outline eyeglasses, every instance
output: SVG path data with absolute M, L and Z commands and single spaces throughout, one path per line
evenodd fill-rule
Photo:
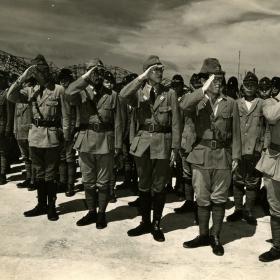
M 160 67 L 154 67 L 152 70 L 152 72 L 157 73 L 163 73 L 164 69 L 164 67 L 162 66 Z

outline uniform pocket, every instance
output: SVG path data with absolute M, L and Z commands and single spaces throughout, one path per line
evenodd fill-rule
M 193 164 L 201 165 L 205 163 L 204 162 L 205 149 L 204 148 L 202 149 L 193 149 L 190 153 L 187 159 L 187 161 Z

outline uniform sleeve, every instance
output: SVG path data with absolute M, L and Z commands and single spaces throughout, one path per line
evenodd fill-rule
M 67 101 L 74 105 L 78 105 L 81 104 L 81 91 L 82 91 L 87 88 L 89 84 L 88 83 L 84 78 L 81 77 L 76 80 L 77 81 L 72 82 L 66 90 L 66 97 Z
M 280 102 L 274 103 L 272 99 L 268 99 L 264 101 L 263 106 L 263 113 L 265 117 L 269 123 L 274 123 L 280 119 Z
M 181 119 L 179 106 L 177 96 L 175 92 L 172 92 L 171 95 L 171 99 L 172 117 L 172 149 L 180 149 L 181 145 Z
M 241 141 L 241 137 L 240 120 L 238 106 L 236 101 L 232 100 L 233 104 L 232 121 L 233 122 L 232 127 L 232 159 L 241 159 L 241 152 L 242 148 Z
M 18 83 L 16 80 L 16 82 L 12 84 L 8 91 L 7 96 L 8 101 L 15 103 L 27 103 L 29 102 L 29 98 L 28 93 L 29 95 L 28 88 L 23 88 L 21 83 Z
M 71 129 L 71 108 L 70 104 L 66 99 L 65 91 L 64 88 L 61 88 L 60 95 L 61 105 L 62 119 L 62 123 L 63 133 L 65 141 L 70 141 Z
M 185 111 L 194 111 L 196 110 L 196 106 L 200 103 L 198 102 L 205 100 L 205 103 L 207 99 L 208 100 L 203 92 L 201 88 L 200 88 L 191 93 L 187 94 L 184 95 L 180 101 L 180 108 Z
M 131 82 L 122 89 L 120 93 L 120 98 L 127 104 L 133 107 L 137 107 L 138 103 L 138 91 L 141 87 L 143 85 L 143 81 L 142 81 L 138 78 L 137 78 Z
M 6 132 L 5 130 L 6 134 L 6 135 L 10 135 L 13 131 L 14 123 L 15 105 L 15 104 L 9 101 L 7 101 L 7 115 Z
M 122 120 L 122 116 L 119 97 L 120 96 L 116 95 L 116 102 L 115 111 L 114 122 L 115 140 L 115 148 L 121 149 L 122 148 L 123 138 L 123 133 Z

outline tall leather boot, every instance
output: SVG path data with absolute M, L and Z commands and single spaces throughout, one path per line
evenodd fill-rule
M 57 184 L 53 181 L 47 181 L 46 184 L 47 188 L 48 204 L 48 210 L 47 215 L 49 220 L 51 221 L 55 221 L 59 219 L 59 217 L 56 211 L 56 207 L 55 203 L 57 198 L 56 193 L 57 195 Z
M 195 238 L 189 241 L 187 241 L 183 243 L 183 247 L 188 248 L 195 248 L 203 246 L 207 246 L 210 245 L 209 232 L 209 225 L 210 215 L 211 211 L 210 206 L 198 206 L 197 212 L 199 223 L 199 235 Z
M 153 200 L 153 217 L 152 228 L 151 232 L 155 241 L 161 242 L 165 241 L 165 238 L 163 233 L 160 227 L 160 223 L 165 203 L 166 197 L 165 191 L 160 193 L 154 193 Z
M 36 184 L 37 184 L 37 198 L 38 202 L 36 206 L 32 209 L 28 211 L 24 212 L 24 216 L 28 217 L 32 217 L 42 215 L 47 214 L 47 191 L 46 184 L 44 180 L 38 180 Z
M 243 214 L 243 218 L 247 221 L 248 224 L 253 225 L 257 225 L 257 220 L 255 216 L 253 214 L 253 210 L 255 205 L 257 194 L 257 190 L 255 189 L 246 189 L 245 196 L 246 194 L 246 199 L 245 210 Z
M 273 247 L 268 251 L 264 253 L 259 256 L 259 260 L 263 262 L 269 262 L 280 259 L 280 219 L 279 217 L 271 216 L 271 229 L 272 233 Z
M 102 229 L 106 227 L 107 227 L 106 214 L 106 209 L 109 201 L 110 191 L 110 187 L 111 187 L 110 183 L 107 185 L 103 186 L 99 188 L 98 193 L 98 202 L 99 208 L 97 216 L 96 228 L 98 229 Z
M 92 186 L 90 187 L 86 185 L 85 186 L 85 193 L 86 203 L 88 208 L 88 212 L 86 215 L 76 222 L 76 225 L 79 226 L 85 226 L 94 223 L 96 223 L 97 219 L 97 210 L 96 212 L 98 201 L 98 195 L 97 191 L 96 186 Z
M 65 160 L 61 160 L 59 166 L 59 180 L 57 192 L 65 192 L 67 188 L 67 165 Z
M 221 243 L 219 238 L 222 227 L 223 221 L 225 214 L 225 203 L 218 203 L 220 204 L 213 203 L 212 206 L 212 216 L 213 224 L 210 239 L 210 243 L 214 254 L 220 256 L 224 255 L 224 249 Z
M 227 219 L 228 222 L 233 222 L 242 220 L 243 216 L 243 202 L 244 188 L 245 187 L 234 184 L 233 185 L 233 191 L 234 199 L 235 209 L 234 213 L 228 216 Z
M 66 196 L 69 197 L 73 196 L 75 194 L 74 187 L 75 178 L 76 172 L 76 166 L 74 162 L 68 162 L 67 165 L 67 174 L 68 178 L 67 183 L 67 189 L 65 193 Z
M 132 229 L 127 232 L 128 236 L 139 236 L 151 232 L 151 206 L 152 202 L 151 193 L 150 191 L 148 192 L 139 191 L 139 202 L 140 210 L 142 218 L 140 225 L 133 229 Z

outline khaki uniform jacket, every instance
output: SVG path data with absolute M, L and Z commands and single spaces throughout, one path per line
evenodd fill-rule
M 96 101 L 96 93 L 93 87 L 92 87 L 81 77 L 71 84 L 70 84 L 66 91 L 67 98 L 71 103 L 76 105 L 78 118 L 80 125 L 110 123 L 114 129 L 113 131 L 97 132 L 90 129 L 82 130 L 77 133 L 74 148 L 81 152 L 96 154 L 106 154 L 114 152 L 115 148 L 122 149 L 123 131 L 122 125 L 121 110 L 118 95 L 115 91 L 108 92 L 102 95 L 100 99 Z M 96 102 L 96 107 L 101 120 L 96 113 L 91 101 Z
M 278 145 L 280 145 L 280 102 L 277 100 L 280 100 L 280 94 L 275 98 L 277 99 L 271 98 L 267 99 L 263 101 L 263 112 L 264 116 L 268 123 L 270 128 L 271 143 Z M 256 167 L 260 172 L 264 173 L 264 175 L 271 177 L 272 180 L 280 181 L 280 151 L 277 151 L 268 147 L 262 154 L 262 156 Z
M 175 92 L 162 85 L 159 86 L 154 105 L 151 105 L 149 97 L 151 88 L 147 83 L 145 85 L 137 77 L 136 79 L 123 88 L 120 93 L 120 97 L 128 104 L 134 108 L 134 112 L 132 124 L 136 121 L 136 134 L 131 143 L 130 152 L 133 156 L 141 157 L 146 150 L 150 147 L 150 159 L 170 159 L 171 149 L 180 149 L 181 140 L 180 115 L 177 97 Z M 145 125 L 147 124 L 151 124 L 171 127 L 171 133 L 162 133 L 150 132 L 142 130 L 139 130 L 140 125 Z
M 237 100 L 238 107 L 239 111 L 241 132 L 242 151 L 242 155 L 251 155 L 255 152 L 261 153 L 263 149 L 264 145 L 265 137 L 266 126 L 265 121 L 263 114 L 263 100 L 259 98 L 255 98 L 249 111 L 248 110 L 244 98 L 242 98 Z
M 27 140 L 28 138 L 29 130 L 31 126 L 32 120 L 32 109 L 30 105 L 29 104 L 21 103 L 17 103 L 15 106 L 14 125 L 14 133 L 17 140 Z
M 203 169 L 231 169 L 232 159 L 241 159 L 241 140 L 239 115 L 237 103 L 231 98 L 223 95 L 221 95 L 222 99 L 219 103 L 217 113 L 213 118 L 213 123 L 216 133 L 215 139 L 220 142 L 223 142 L 227 148 L 222 148 L 212 149 L 204 145 L 199 144 L 200 139 L 205 139 L 210 140 L 214 139 L 213 131 L 211 128 L 211 116 L 213 116 L 213 111 L 209 100 L 202 91 L 202 89 L 199 89 L 181 98 L 180 107 L 184 110 L 195 113 L 195 125 L 197 141 L 189 155 L 187 161 Z
M 63 140 L 63 134 L 65 139 L 69 139 L 69 107 L 65 101 L 64 88 L 56 83 L 53 90 L 48 89 L 44 89 L 41 96 L 38 90 L 39 86 L 21 88 L 21 85 L 16 82 L 9 89 L 7 97 L 11 102 L 18 103 L 23 103 L 30 104 L 32 111 L 32 119 L 39 119 L 43 117 L 44 120 L 57 122 L 61 124 L 62 129 L 58 127 L 43 127 L 32 124 L 28 135 L 29 147 L 45 148 L 50 148 L 59 146 Z M 36 103 L 38 104 L 39 112 L 38 112 Z

